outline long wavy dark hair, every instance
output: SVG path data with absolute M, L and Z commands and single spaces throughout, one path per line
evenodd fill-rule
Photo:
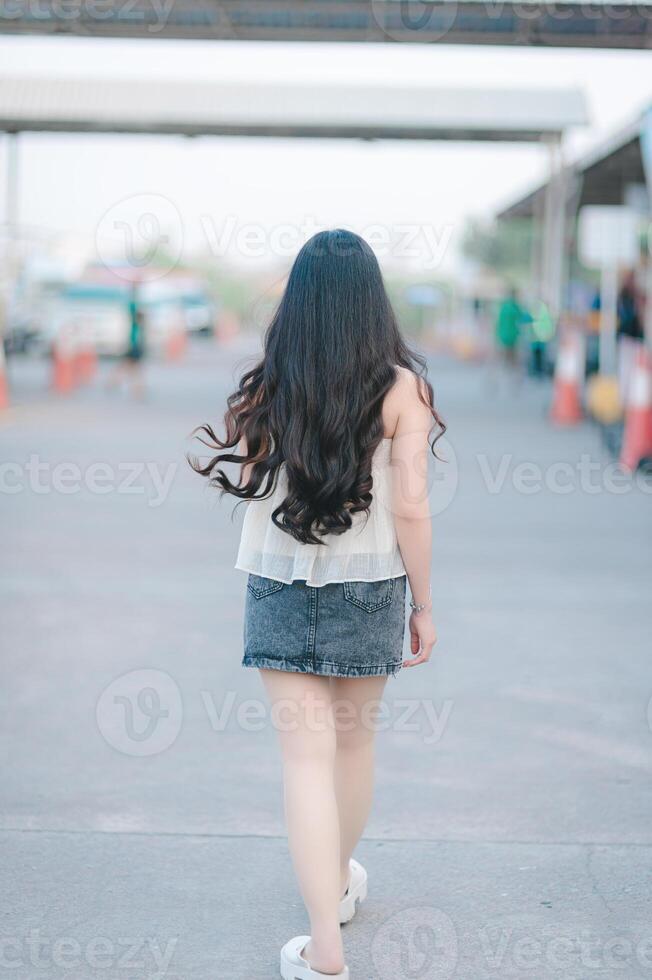
M 285 465 L 288 492 L 271 516 L 277 526 L 302 543 L 320 544 L 325 534 L 341 534 L 351 527 L 353 513 L 368 511 L 372 500 L 372 455 L 383 437 L 382 402 L 397 378 L 397 366 L 406 367 L 422 378 L 421 396 L 433 413 L 431 449 L 446 427 L 435 410 L 424 359 L 409 349 L 402 337 L 373 251 L 362 238 L 344 229 L 317 233 L 302 247 L 292 267 L 285 292 L 265 334 L 263 359 L 244 374 L 237 389 L 228 399 L 222 440 L 208 423 L 195 430 L 203 444 L 217 453 L 205 463 L 189 456 L 192 467 L 218 489 L 241 499 L 261 499 L 273 493 L 281 465 Z M 239 483 L 232 482 L 222 466 L 241 463 Z

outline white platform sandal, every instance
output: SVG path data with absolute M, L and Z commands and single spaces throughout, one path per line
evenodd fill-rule
M 309 963 L 301 954 L 310 940 L 310 936 L 299 936 L 289 941 L 281 950 L 280 963 L 280 969 L 282 980 L 349 980 L 349 968 L 345 966 L 343 972 L 336 974 L 324 974 L 312 969 Z
M 340 902 L 340 914 L 339 916 L 341 925 L 348 923 L 354 918 L 357 909 L 357 905 L 362 903 L 367 897 L 368 881 L 367 871 L 358 861 L 350 860 L 350 880 L 348 889 L 344 896 Z

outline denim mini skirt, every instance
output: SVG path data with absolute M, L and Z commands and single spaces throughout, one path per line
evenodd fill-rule
M 245 612 L 243 666 L 267 668 L 329 676 L 350 677 L 396 674 L 401 669 L 405 624 L 406 576 L 402 576 L 370 582 L 350 581 L 311 586 L 298 579 L 290 584 L 254 574 L 248 576 Z

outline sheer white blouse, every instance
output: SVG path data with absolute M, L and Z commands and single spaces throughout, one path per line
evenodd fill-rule
M 391 439 L 385 438 L 379 443 L 372 461 L 372 501 L 369 512 L 352 514 L 352 527 L 341 535 L 325 535 L 321 545 L 301 543 L 274 525 L 270 516 L 287 494 L 287 484 L 283 466 L 279 471 L 276 488 L 270 496 L 262 500 L 251 500 L 247 502 L 236 568 L 287 583 L 304 579 L 309 586 L 321 586 L 332 582 L 355 581 L 373 581 L 405 575 L 405 570 L 398 546 L 391 504 Z

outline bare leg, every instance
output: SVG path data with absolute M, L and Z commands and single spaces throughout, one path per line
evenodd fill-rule
M 110 372 L 106 380 L 106 387 L 108 391 L 118 387 L 124 382 L 131 390 L 132 397 L 142 399 L 145 394 L 144 376 L 142 366 L 139 362 L 123 359 L 116 364 Z
M 127 373 L 127 367 L 122 359 L 113 365 L 106 380 L 106 388 L 110 390 L 117 387 L 126 379 Z
M 336 728 L 337 746 L 335 768 L 335 781 L 340 827 L 340 889 L 342 895 L 347 890 L 349 879 L 349 861 L 365 827 L 372 804 L 374 777 L 374 721 L 375 707 L 382 698 L 387 676 L 362 678 L 331 678 L 331 690 Z
M 340 973 L 344 963 L 339 917 L 340 883 L 340 829 L 334 778 L 336 739 L 332 715 L 329 679 L 308 674 L 262 669 L 260 673 L 272 705 L 273 722 L 279 733 L 283 760 L 286 819 L 291 856 L 303 898 L 310 918 L 311 940 L 304 953 L 313 968 L 323 973 Z
M 144 397 L 145 393 L 144 381 L 142 365 L 140 361 L 132 361 L 129 365 L 129 378 L 131 389 L 131 393 L 134 398 L 141 399 Z

